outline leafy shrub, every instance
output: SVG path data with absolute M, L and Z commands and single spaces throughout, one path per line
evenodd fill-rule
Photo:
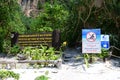
M 3 50 L 3 45 L 5 32 L 1 27 L 1 24 L 0 26 L 0 52 L 4 51 Z
M 18 73 L 14 73 L 13 71 L 1 70 L 0 73 L 0 78 L 3 80 L 7 78 L 10 78 L 11 77 L 15 79 L 15 80 L 19 80 L 19 74 Z
M 52 4 L 48 2 L 44 3 L 43 6 L 44 10 L 41 11 L 37 17 L 32 19 L 31 22 L 30 27 L 31 25 L 30 30 L 31 32 L 35 32 L 48 31 L 54 31 L 52 30 L 57 29 L 64 30 L 65 23 L 67 23 L 67 21 L 66 21 L 68 17 L 68 12 L 64 7 L 63 5 L 56 3 L 56 2 L 55 0 L 54 4 Z
M 6 53 L 10 53 L 10 52 L 11 44 L 10 46 L 11 42 L 10 40 L 4 40 L 3 47 L 3 52 Z
M 49 72 L 50 71 L 46 71 L 45 74 L 46 75 L 42 75 L 35 78 L 35 80 L 48 80 L 50 78 L 48 77 L 47 76 Z
M 40 47 L 33 47 L 35 48 L 31 47 L 25 47 L 23 50 L 23 54 L 27 56 L 32 58 L 32 60 L 57 60 L 61 55 L 62 54 L 56 55 L 55 52 L 56 52 L 54 48 L 53 47 L 49 47 L 49 48 L 46 46 L 41 45 Z
M 16 55 L 20 50 L 20 46 L 18 45 L 14 45 L 14 46 L 10 48 L 10 54 Z
M 36 76 L 35 80 L 48 80 L 50 78 L 44 75 L 42 75 L 37 77 Z
M 103 58 L 108 57 L 109 56 L 108 51 L 107 49 L 102 48 L 101 50 L 101 54 L 98 54 L 98 57 Z
M 108 51 L 108 50 L 103 48 L 102 47 L 101 52 L 100 54 L 84 54 L 84 57 L 83 55 L 85 63 L 87 67 L 89 67 L 90 57 L 92 59 L 92 63 L 94 59 L 98 57 L 99 58 L 103 59 L 109 56 Z
M 90 57 L 89 54 L 84 54 L 84 57 L 83 55 L 85 63 L 88 68 L 89 66 L 89 61 Z

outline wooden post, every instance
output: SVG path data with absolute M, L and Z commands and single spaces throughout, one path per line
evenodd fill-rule
M 18 37 L 18 33 L 14 32 L 11 32 L 11 47 L 13 47 L 17 42 Z
M 59 49 L 61 45 L 60 34 L 60 30 L 54 30 L 52 34 L 52 45 L 55 49 L 56 47 L 56 50 L 60 50 Z

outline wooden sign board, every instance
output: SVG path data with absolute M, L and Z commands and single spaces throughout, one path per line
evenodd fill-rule
M 50 32 L 48 32 L 46 33 L 32 34 L 24 34 L 18 35 L 18 39 L 17 43 L 21 46 L 40 46 L 42 44 L 43 45 L 52 46 L 52 33 Z
M 29 46 L 38 46 L 42 45 L 51 46 L 57 49 L 59 49 L 61 45 L 59 44 L 61 43 L 60 38 L 60 31 L 59 30 L 55 30 L 52 32 L 44 32 L 33 34 L 19 34 L 15 32 L 12 32 L 11 35 L 11 46 L 15 46 L 13 45 L 18 44 L 22 47 Z

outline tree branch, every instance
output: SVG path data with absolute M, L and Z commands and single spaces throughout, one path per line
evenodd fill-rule
M 86 22 L 90 16 L 91 14 L 92 9 L 94 5 L 94 3 L 91 3 L 93 4 L 89 7 L 90 9 L 88 15 L 84 21 Z

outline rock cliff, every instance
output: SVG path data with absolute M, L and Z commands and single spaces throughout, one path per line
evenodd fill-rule
M 31 17 L 29 16 L 35 17 L 38 13 L 39 12 L 38 7 L 38 3 L 42 4 L 46 1 L 44 0 L 18 0 L 19 5 L 20 5 L 23 12 L 27 17 Z

